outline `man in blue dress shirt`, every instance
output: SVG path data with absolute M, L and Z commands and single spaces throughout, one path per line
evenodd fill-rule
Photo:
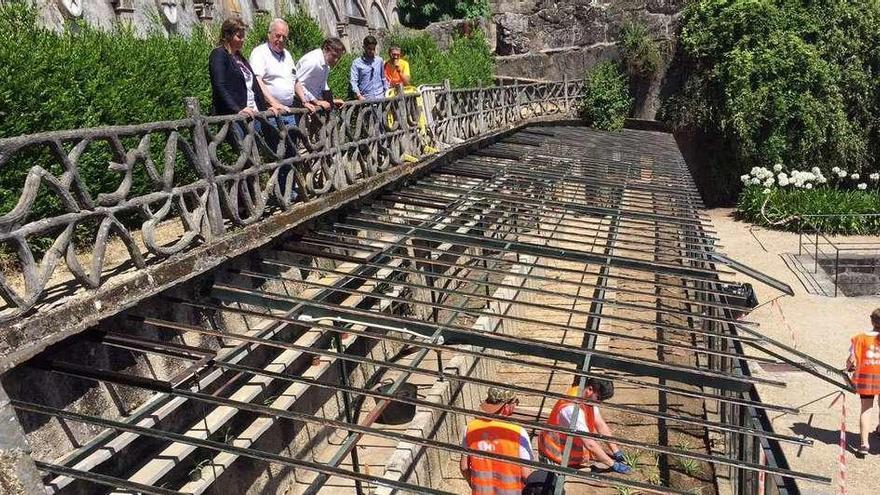
M 357 100 L 376 99 L 383 98 L 389 85 L 384 75 L 382 58 L 376 55 L 377 40 L 373 35 L 367 35 L 363 41 L 363 54 L 352 62 L 350 73 L 350 85 L 352 93 Z

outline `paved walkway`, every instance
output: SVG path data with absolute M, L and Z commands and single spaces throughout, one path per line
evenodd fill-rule
M 787 344 L 795 343 L 797 348 L 832 365 L 844 366 L 851 334 L 870 328 L 869 313 L 880 304 L 880 297 L 873 296 L 832 298 L 809 293 L 785 261 L 786 256 L 798 251 L 798 238 L 796 234 L 772 231 L 737 221 L 733 218 L 731 209 L 715 209 L 709 211 L 726 254 L 755 268 L 790 284 L 796 293 L 794 297 L 783 297 L 778 300 L 785 322 L 776 308 L 769 304 L 756 309 L 748 318 L 758 323 L 765 334 Z M 759 388 L 763 401 L 801 405 L 799 415 L 771 415 L 774 428 L 781 433 L 803 435 L 814 440 L 814 446 L 800 449 L 787 446 L 785 451 L 792 469 L 824 475 L 834 479 L 835 486 L 801 484 L 802 494 L 837 494 L 839 442 L 841 402 L 829 407 L 836 394 L 833 386 L 803 372 L 768 373 L 757 369 L 756 374 L 782 379 L 789 384 L 786 388 Z M 851 447 L 846 457 L 847 467 L 846 489 L 849 495 L 876 494 L 880 445 L 880 437 L 871 437 L 872 455 L 862 461 L 852 455 L 852 446 L 858 445 L 858 396 L 846 394 L 848 442 Z M 750 281 L 755 286 L 759 301 L 763 303 L 781 294 L 755 281 Z M 742 275 L 740 280 L 749 281 Z

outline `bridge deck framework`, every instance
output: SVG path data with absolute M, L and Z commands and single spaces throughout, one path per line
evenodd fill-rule
M 460 435 L 465 421 L 480 414 L 476 407 L 490 385 L 511 389 L 520 397 L 521 411 L 508 420 L 534 433 L 555 429 L 544 423 L 552 405 L 572 382 L 582 390 L 588 377 L 611 378 L 618 394 L 601 408 L 615 428 L 614 437 L 582 432 L 569 436 L 610 440 L 655 462 L 629 477 L 506 458 L 509 462 L 556 472 L 568 493 L 619 487 L 653 493 L 718 492 L 720 478 L 733 493 L 754 493 L 765 474 L 774 494 L 796 491 L 795 479 L 829 483 L 824 476 L 788 470 L 778 444 L 808 445 L 806 439 L 773 433 L 765 411 L 794 411 L 790 406 L 759 401 L 754 385 L 785 387 L 784 383 L 750 375 L 750 365 L 783 362 L 845 385 L 845 378 L 828 366 L 768 338 L 741 316 L 749 310 L 726 292 L 728 274 L 743 267 L 716 255 L 718 245 L 686 168 L 670 135 L 643 131 L 606 132 L 558 125 L 523 129 L 469 155 L 436 164 L 432 169 L 292 232 L 198 280 L 193 293 L 165 292 L 154 306 L 140 305 L 61 347 L 49 348 L 17 373 L 81 390 L 99 385 L 139 404 L 133 411 L 94 411 L 32 392 L 6 378 L 12 404 L 33 442 L 44 447 L 37 463 L 49 493 L 72 493 L 104 486 L 117 493 L 245 493 L 290 487 L 294 493 L 455 493 L 466 489 L 455 476 L 454 463 L 460 455 L 499 457 L 460 446 Z M 380 424 L 383 412 L 414 405 L 414 419 L 399 427 Z M 71 430 L 66 453 L 47 443 L 55 433 L 49 417 Z M 176 363 L 152 374 L 134 361 Z M 745 346 L 764 351 L 765 357 L 744 355 Z

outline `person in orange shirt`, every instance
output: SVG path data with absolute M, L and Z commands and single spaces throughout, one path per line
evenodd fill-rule
M 406 86 L 410 84 L 411 79 L 410 72 L 410 67 L 407 61 L 402 58 L 402 52 L 400 46 L 392 46 L 389 51 L 389 59 L 384 66 L 384 73 L 391 87 L 396 87 L 400 85 Z
M 460 461 L 460 471 L 472 490 L 472 495 L 520 495 L 532 470 L 526 467 L 495 459 L 463 454 Z M 501 420 L 477 417 L 469 422 L 462 443 L 465 448 L 526 460 L 533 461 L 534 455 L 527 432 L 524 427 Z M 480 406 L 481 411 L 491 415 L 510 416 L 519 402 L 512 390 L 492 387 L 488 391 L 486 399 Z
M 863 457 L 869 453 L 869 444 L 868 440 L 870 415 L 875 399 L 880 393 L 880 308 L 876 308 L 870 315 L 872 330 L 853 336 L 847 361 L 847 370 L 852 373 L 852 381 L 861 400 L 860 429 L 860 445 L 857 451 L 858 457 Z M 880 425 L 876 431 L 880 434 Z

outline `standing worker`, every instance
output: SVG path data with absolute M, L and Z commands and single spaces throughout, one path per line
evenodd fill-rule
M 611 437 L 612 431 L 602 418 L 598 405 L 580 403 L 560 398 L 553 408 L 548 419 L 548 425 L 580 432 L 594 433 Z M 629 474 L 632 468 L 624 463 L 624 455 L 617 444 L 607 443 L 608 451 L 598 440 L 572 437 L 568 467 L 578 469 L 588 466 L 593 460 L 608 466 L 616 473 Z M 543 430 L 539 436 L 539 451 L 543 457 L 556 464 L 561 464 L 568 436 L 558 432 Z M 613 383 L 609 380 L 589 378 L 583 393 L 583 399 L 599 402 L 612 398 L 614 392 Z M 577 377 L 574 383 L 565 394 L 574 398 L 578 395 Z
M 861 400 L 860 427 L 860 445 L 856 453 L 861 459 L 869 453 L 869 414 L 873 406 L 876 396 L 880 395 L 880 308 L 876 308 L 870 315 L 872 330 L 853 336 L 847 361 L 847 368 L 852 374 L 852 381 Z M 878 433 L 880 433 L 880 426 L 878 426 Z
M 400 46 L 392 46 L 389 50 L 389 59 L 384 66 L 385 75 L 391 87 L 403 86 L 407 86 L 411 83 L 410 71 L 410 67 L 407 61 L 402 58 L 402 52 Z
M 526 467 L 493 459 L 463 454 L 460 461 L 460 472 L 471 488 L 473 495 L 520 495 L 532 470 Z M 476 418 L 468 423 L 462 446 L 467 448 L 530 461 L 535 460 L 527 432 L 523 427 L 500 420 Z M 512 391 L 491 386 L 484 401 L 479 408 L 487 414 L 510 416 L 519 402 Z

